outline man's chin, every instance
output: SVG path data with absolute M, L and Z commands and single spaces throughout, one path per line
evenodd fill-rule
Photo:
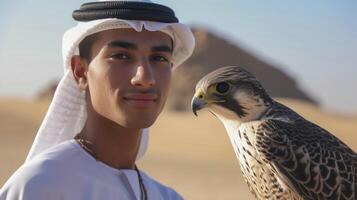
M 130 129 L 143 129 L 151 127 L 153 125 L 153 121 L 152 123 L 146 122 L 141 123 L 135 122 L 137 123 L 128 123 L 123 126 L 124 127 Z
M 137 117 L 132 119 L 128 119 L 122 124 L 124 128 L 125 127 L 131 129 L 141 129 L 151 127 L 155 122 L 157 118 L 158 117 L 147 117 L 143 116 L 141 117 Z
M 130 110 L 132 109 L 121 110 L 121 112 L 117 112 L 113 118 L 115 122 L 123 127 L 131 129 L 135 128 L 140 129 L 147 128 L 153 125 L 161 112 L 161 109 L 155 108 L 154 109 L 146 110 Z

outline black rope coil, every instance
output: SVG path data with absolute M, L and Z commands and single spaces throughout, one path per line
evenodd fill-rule
M 84 22 L 87 21 L 102 19 L 110 18 L 114 18 L 130 20 L 140 20 L 161 22 L 170 23 L 175 23 L 179 22 L 175 15 L 174 11 L 170 8 L 166 6 L 158 4 L 147 2 L 118 1 L 106 1 L 102 2 L 96 2 L 86 3 L 82 5 L 79 10 L 75 10 L 72 15 L 75 20 Z

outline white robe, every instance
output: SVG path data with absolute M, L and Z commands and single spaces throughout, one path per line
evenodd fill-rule
M 140 188 L 137 174 L 135 170 L 118 170 L 96 160 L 78 145 L 76 141 L 72 139 L 56 146 L 37 156 L 30 161 L 19 168 L 5 184 L 0 191 L 0 200 L 129 200 L 140 199 Z M 149 200 L 179 200 L 183 199 L 180 195 L 173 190 L 157 182 L 141 171 L 142 178 Z

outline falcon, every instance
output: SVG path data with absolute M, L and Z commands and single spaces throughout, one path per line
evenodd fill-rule
M 224 124 L 234 150 L 239 161 L 242 174 L 250 190 L 257 199 L 282 200 L 357 200 L 357 154 L 339 139 L 326 130 L 307 120 L 289 108 L 273 100 L 254 76 L 242 68 L 234 66 L 220 68 L 208 74 L 197 83 L 195 94 L 192 100 L 192 110 L 197 117 L 197 110 L 207 108 L 212 113 Z

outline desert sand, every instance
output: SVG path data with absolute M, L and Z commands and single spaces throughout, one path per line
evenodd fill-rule
M 240 169 L 224 127 L 216 118 L 206 111 L 199 112 L 199 117 L 195 117 L 192 113 L 177 113 L 165 110 L 151 129 L 151 138 L 148 151 L 145 158 L 137 163 L 140 168 L 163 183 L 174 188 L 187 199 L 215 200 L 220 199 L 226 200 L 235 199 L 253 199 L 241 176 Z M 48 101 L 35 101 L 6 98 L 0 98 L 0 187 L 23 162 L 48 106 Z M 289 106 L 305 117 L 333 133 L 356 151 L 357 147 L 357 116 L 348 116 L 325 111 L 305 102 L 286 99 L 280 99 L 279 101 Z

